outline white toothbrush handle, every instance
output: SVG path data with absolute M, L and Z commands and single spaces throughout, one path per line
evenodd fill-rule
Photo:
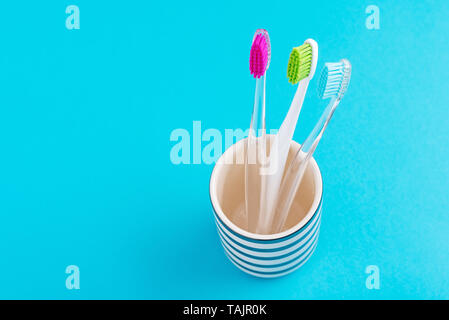
M 307 89 L 310 80 L 306 79 L 300 82 L 289 110 L 286 117 L 283 122 L 278 132 L 279 140 L 283 142 L 287 140 L 291 140 L 293 136 L 296 126 L 297 121 L 300 113 Z
M 290 147 L 290 142 L 293 137 L 297 122 L 309 83 L 309 79 L 305 79 L 299 83 L 299 84 L 289 110 L 275 138 L 270 151 L 270 167 L 265 177 L 266 179 L 266 187 L 263 194 L 261 205 L 261 215 L 258 227 L 258 231 L 264 233 L 269 233 L 271 229 L 274 215 L 274 209 L 278 195 L 279 188 L 283 174 Z
M 278 213 L 279 211 L 277 223 L 274 229 L 275 232 L 280 232 L 284 226 L 293 201 L 301 182 L 309 161 L 313 154 L 324 132 L 340 101 L 340 99 L 333 98 L 328 105 L 310 134 L 309 135 L 296 154 L 289 166 L 281 186 Z
M 261 160 L 264 161 L 266 154 L 265 112 L 265 75 L 256 79 L 255 97 L 252 117 L 246 145 L 245 168 L 245 204 L 248 226 L 248 231 L 255 232 L 259 217 L 261 192 L 264 187 L 264 177 L 260 175 L 259 171 L 261 164 Z

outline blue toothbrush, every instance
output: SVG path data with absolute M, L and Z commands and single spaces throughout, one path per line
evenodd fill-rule
M 318 89 L 318 93 L 321 99 L 331 99 L 316 125 L 296 154 L 289 166 L 280 187 L 275 223 L 273 233 L 279 232 L 283 229 L 288 216 L 290 209 L 307 167 L 308 162 L 312 156 L 329 122 L 346 91 L 351 77 L 351 63 L 347 60 L 343 58 L 340 62 L 334 63 L 326 63 L 321 75 Z

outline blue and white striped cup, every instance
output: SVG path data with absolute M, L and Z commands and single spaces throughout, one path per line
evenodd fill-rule
M 244 139 L 231 146 L 218 160 L 212 172 L 210 183 L 210 196 L 219 237 L 229 260 L 239 269 L 251 275 L 266 278 L 274 278 L 288 274 L 298 269 L 308 260 L 315 250 L 319 235 L 322 205 L 323 185 L 320 171 L 315 160 L 311 159 L 296 197 L 284 230 L 276 234 L 263 235 L 251 233 L 243 229 L 245 225 L 244 198 L 244 166 L 242 161 L 244 150 Z M 294 155 L 301 145 L 293 141 L 290 148 L 290 155 Z

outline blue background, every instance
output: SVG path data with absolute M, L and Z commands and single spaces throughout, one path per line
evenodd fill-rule
M 395 1 L 276 1 L 247 3 L 242 1 L 157 3 L 138 1 L 115 2 L 78 0 L 74 1 L 5 2 L 0 13 L 1 42 L 0 61 L 0 298 L 107 299 L 111 298 L 206 299 L 330 299 L 449 298 L 449 92 L 448 88 L 449 62 L 449 1 L 413 1 L 405 5 Z M 192 121 L 202 121 L 202 129 L 248 128 L 252 109 L 254 82 L 248 71 L 249 48 L 254 31 L 261 26 L 269 30 L 272 43 L 272 60 L 267 80 L 267 127 L 278 128 L 287 111 L 295 89 L 286 80 L 286 66 L 291 48 L 312 37 L 320 44 L 318 74 L 325 62 L 347 57 L 354 65 L 350 88 L 332 120 L 315 155 L 325 183 L 324 209 L 319 243 L 314 256 L 297 272 L 276 280 L 260 280 L 243 274 L 226 259 L 216 233 L 208 195 L 208 184 L 213 165 L 172 165 L 170 133 L 178 127 L 192 132 Z M 301 143 L 326 105 L 316 96 L 317 76 L 311 83 L 294 138 Z M 81 30 L 67 30 L 65 7 L 76 3 L 81 10 Z M 67 290 L 65 268 L 72 263 L 80 267 L 81 290 Z M 380 30 L 367 30 L 365 8 L 371 3 L 380 7 Z M 381 290 L 367 290 L 365 268 L 369 265 L 379 265 Z

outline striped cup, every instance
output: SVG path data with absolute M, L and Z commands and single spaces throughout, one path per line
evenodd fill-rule
M 311 159 L 295 199 L 284 229 L 280 233 L 265 235 L 255 234 L 244 230 L 246 225 L 244 177 L 244 139 L 231 146 L 218 160 L 213 170 L 210 181 L 210 196 L 218 233 L 226 255 L 237 268 L 251 275 L 266 278 L 274 278 L 288 274 L 301 267 L 310 257 L 314 251 L 318 240 L 321 216 L 323 188 L 321 174 L 315 160 Z M 290 148 L 289 158 L 299 150 L 300 145 L 293 141 Z

